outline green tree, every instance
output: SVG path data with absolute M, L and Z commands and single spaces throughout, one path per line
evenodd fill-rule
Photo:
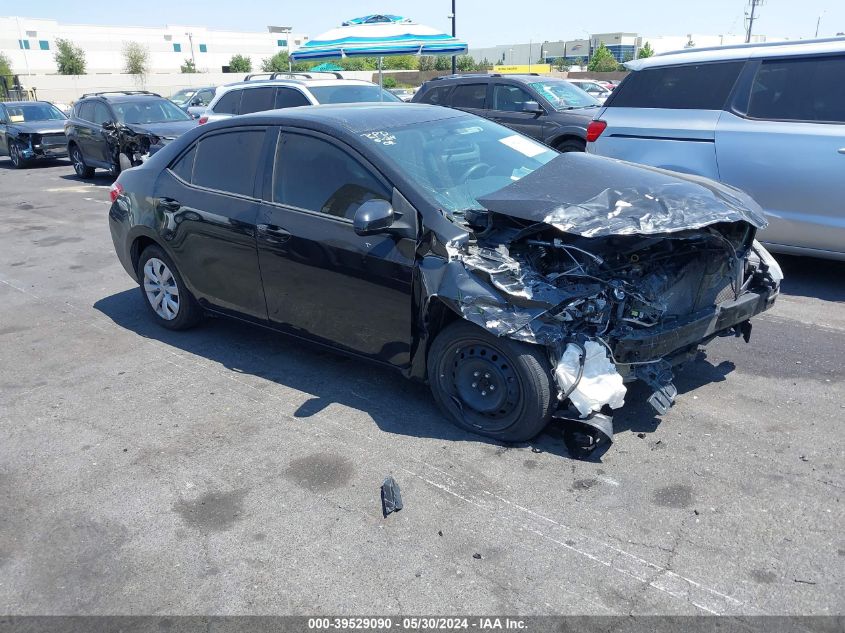
M 603 43 L 594 51 L 593 55 L 588 64 L 588 70 L 591 72 L 611 72 L 617 70 L 619 64 L 608 48 Z
M 62 75 L 83 75 L 86 71 L 86 63 L 84 51 L 70 40 L 62 39 L 56 39 L 56 49 L 54 56 L 57 66 L 58 73 Z
M 418 63 L 418 67 L 420 71 L 430 71 L 435 69 L 435 57 L 428 55 L 424 55 L 419 57 Z
M 250 58 L 246 56 L 238 54 L 234 54 L 229 61 L 229 66 L 230 72 L 252 72 L 252 62 Z
M 261 70 L 264 72 L 287 72 L 289 69 L 290 59 L 289 54 L 285 51 L 280 51 L 271 57 L 263 59 L 261 63 Z
M 475 60 L 469 55 L 461 55 L 456 57 L 456 67 L 458 71 L 464 72 L 468 72 L 476 70 L 477 66 Z
M 393 56 L 384 58 L 383 64 L 383 68 L 402 70 L 415 70 L 419 69 L 417 57 L 412 55 L 404 55 L 400 56 Z
M 4 54 L 0 52 L 0 76 L 7 76 L 13 74 L 11 67 L 11 63 L 8 57 Z
M 131 41 L 125 43 L 123 48 L 124 64 L 124 72 L 142 77 L 149 73 L 149 53 L 146 47 L 137 42 Z
M 478 65 L 478 69 L 481 70 L 487 70 L 492 68 L 493 67 L 493 63 L 488 60 L 489 59 L 485 57 Z
M 181 65 L 180 69 L 181 73 L 186 74 L 191 74 L 198 73 L 194 61 L 190 59 L 185 59 L 184 63 Z
M 639 50 L 637 56 L 640 59 L 648 58 L 654 55 L 654 52 L 648 40 Z
M 394 88 L 397 86 L 397 82 L 395 78 L 390 76 L 384 76 L 382 82 L 383 87 L 386 89 Z
M 439 71 L 451 70 L 451 57 L 441 55 L 436 57 L 435 65 L 435 69 Z
M 345 70 L 354 71 L 359 71 L 378 70 L 378 58 L 372 57 L 355 57 L 353 58 L 346 58 L 333 62 L 340 66 Z

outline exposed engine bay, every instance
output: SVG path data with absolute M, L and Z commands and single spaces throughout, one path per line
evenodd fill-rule
M 665 414 L 678 394 L 673 382 L 673 366 L 695 357 L 700 346 L 719 336 L 740 336 L 749 342 L 751 331 L 750 317 L 771 307 L 777 295 L 782 275 L 778 264 L 753 237 L 765 221 L 754 202 L 742 193 L 702 180 L 658 186 L 634 189 L 603 189 L 576 203 L 560 203 L 560 194 L 549 195 L 543 190 L 555 161 L 535 172 L 544 177 L 531 184 L 532 175 L 481 202 L 488 208 L 465 212 L 462 222 L 470 232 L 470 239 L 452 252 L 453 260 L 460 261 L 470 278 L 457 274 L 449 281 L 454 310 L 494 334 L 547 347 L 561 406 L 555 416 L 570 423 L 570 450 L 581 455 L 612 438 L 612 410 L 623 406 L 628 381 L 643 380 L 654 391 L 647 400 L 658 414 Z
M 106 138 L 113 163 L 119 166 L 121 171 L 141 164 L 171 139 L 160 137 L 150 132 L 135 130 L 131 126 L 117 122 L 103 126 L 106 133 Z

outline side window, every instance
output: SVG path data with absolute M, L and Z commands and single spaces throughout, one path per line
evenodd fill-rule
M 99 101 L 94 103 L 93 117 L 91 121 L 99 126 L 108 121 L 114 121 L 114 116 L 110 112 L 107 106 Z
M 274 95 L 275 89 L 271 87 L 244 89 L 240 109 L 240 114 L 246 114 L 273 109 L 274 105 Z
M 170 168 L 177 176 L 186 182 L 190 183 L 192 180 L 193 169 L 197 146 L 195 145 Z
M 452 107 L 459 108 L 464 108 L 483 109 L 485 105 L 487 84 L 483 83 L 476 84 L 460 84 L 456 86 L 452 95 Z
M 223 95 L 214 107 L 213 112 L 221 114 L 230 114 L 237 115 L 239 111 L 241 96 L 244 91 L 242 90 L 233 90 Z
M 815 122 L 845 122 L 845 85 L 842 80 L 845 75 L 845 56 L 780 60 L 764 60 L 759 67 L 752 86 L 748 115 L 753 118 Z
M 329 142 L 309 136 L 294 134 L 282 134 L 278 142 L 273 180 L 273 201 L 294 207 L 326 214 L 351 220 L 356 210 L 365 202 L 372 199 L 390 200 L 390 192 L 363 166 L 354 158 Z
M 242 130 L 210 135 L 202 138 L 198 144 L 194 161 L 192 182 L 196 185 L 230 193 L 252 196 L 257 168 L 260 158 L 265 132 L 261 130 Z
M 448 98 L 450 91 L 451 93 L 452 86 L 447 85 L 445 86 L 439 86 L 426 91 L 421 97 L 420 102 L 435 105 L 448 105 Z
M 530 94 L 521 88 L 515 85 L 495 84 L 493 88 L 493 102 L 492 109 L 500 111 L 521 112 L 526 101 L 537 101 Z
M 212 99 L 214 95 L 213 91 L 207 90 L 201 90 L 197 96 L 200 101 L 200 104 L 204 106 L 209 104 Z
M 78 117 L 83 120 L 89 122 L 93 120 L 93 115 L 94 103 L 89 101 L 90 102 L 84 102 L 79 105 L 78 112 Z
M 687 109 L 718 110 L 722 109 L 743 66 L 743 61 L 724 62 L 652 68 L 632 73 L 614 94 L 607 107 Z
M 292 107 L 296 107 L 311 104 L 308 100 L 299 90 L 292 88 L 283 88 L 279 87 L 276 91 L 275 103 L 274 107 L 277 109 Z
M 4 106 L 0 105 L 0 124 L 4 124 L 8 122 L 6 113 L 5 108 Z

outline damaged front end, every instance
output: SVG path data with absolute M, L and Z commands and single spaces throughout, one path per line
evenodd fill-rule
M 673 382 L 673 367 L 693 357 L 700 346 L 719 336 L 740 336 L 749 341 L 751 330 L 750 318 L 773 306 L 783 274 L 772 256 L 753 238 L 766 223 L 758 206 L 742 192 L 702 179 L 580 154 L 564 154 L 509 186 L 479 199 L 482 210 L 466 211 L 459 220 L 470 231 L 468 241 L 452 246 L 445 266 L 422 265 L 429 296 L 437 296 L 459 315 L 498 336 L 546 346 L 560 405 L 554 416 L 567 422 L 565 437 L 572 451 L 581 456 L 612 439 L 612 412 L 625 404 L 626 383 L 641 379 L 653 390 L 648 401 L 658 414 L 665 414 L 678 394 Z
M 109 123 L 103 126 L 106 133 L 106 139 L 113 164 L 119 166 L 121 171 L 140 165 L 152 155 L 176 137 L 163 137 L 146 130 L 138 129 L 129 125 L 117 122 L 118 123 Z

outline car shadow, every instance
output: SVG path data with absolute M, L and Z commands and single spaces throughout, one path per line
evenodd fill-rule
M 92 178 L 80 178 L 73 170 L 68 174 L 64 174 L 58 177 L 64 180 L 91 185 L 111 185 L 115 180 L 115 178 L 111 176 L 105 171 L 101 170 L 97 170 Z
M 845 302 L 845 283 L 841 280 L 845 279 L 845 262 L 823 259 L 776 254 L 774 255 L 784 272 L 784 278 L 781 288 L 782 294 L 787 295 L 815 298 L 832 302 Z
M 175 332 L 159 327 L 150 317 L 137 290 L 131 289 L 103 298 L 93 306 L 120 327 L 223 366 L 233 372 L 258 377 L 311 396 L 292 413 L 294 417 L 307 420 L 337 404 L 366 413 L 382 431 L 394 434 L 454 441 L 482 442 L 499 447 L 529 447 L 535 452 L 546 452 L 565 457 L 572 457 L 563 442 L 564 423 L 553 420 L 542 434 L 529 443 L 515 444 L 500 442 L 464 431 L 450 423 L 436 407 L 427 386 L 406 379 L 394 370 L 348 356 L 266 329 L 227 318 L 208 318 L 197 328 L 187 331 Z M 635 383 L 629 387 L 629 403 L 614 415 L 615 432 L 653 432 L 661 422 L 644 400 L 650 395 L 647 387 Z M 679 374 L 675 384 L 681 394 L 703 384 L 724 379 L 733 368 L 731 362 L 713 366 L 701 356 Z M 591 461 L 600 461 L 600 454 L 594 454 Z
M 72 165 L 68 159 L 64 158 L 50 158 L 46 159 L 38 159 L 34 160 L 24 167 L 24 170 L 53 167 L 63 164 Z M 0 169 L 12 171 L 19 171 L 12 164 L 8 156 L 0 157 Z

